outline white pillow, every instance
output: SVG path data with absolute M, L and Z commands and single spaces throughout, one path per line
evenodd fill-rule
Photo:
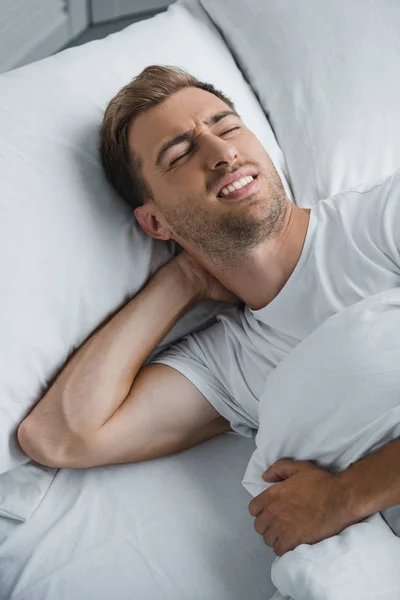
M 17 426 L 41 397 L 72 351 L 82 343 L 101 322 L 128 301 L 160 266 L 170 260 L 175 250 L 174 244 L 156 241 L 144 234 L 134 219 L 133 210 L 119 198 L 105 181 L 97 153 L 98 131 L 106 104 L 116 92 L 149 64 L 173 64 L 185 67 L 195 75 L 218 86 L 236 103 L 238 111 L 264 144 L 280 171 L 285 170 L 284 161 L 266 117 L 219 34 L 197 2 L 175 4 L 166 12 L 128 28 L 103 40 L 68 50 L 37 63 L 2 75 L 0 82 L 0 327 L 0 513 L 25 520 L 36 507 L 54 476 L 55 470 L 32 464 L 18 467 L 28 460 L 19 448 L 16 437 Z M 212 321 L 220 304 L 203 301 L 184 316 L 161 343 L 157 350 Z
M 371 296 L 329 318 L 309 336 L 295 347 L 268 378 L 260 400 L 259 415 L 259 429 L 255 438 L 256 448 L 248 464 L 242 483 L 253 497 L 275 484 L 262 481 L 262 473 L 278 459 L 310 460 L 322 467 L 337 471 L 343 470 L 359 459 L 375 451 L 400 435 L 400 288 L 394 288 Z M 365 597 L 357 594 L 344 596 L 310 594 L 315 584 L 323 578 L 322 565 L 332 577 L 332 566 L 342 554 L 357 567 L 355 573 L 368 569 L 373 543 L 363 554 L 356 551 L 363 542 L 364 528 L 329 538 L 329 543 L 320 542 L 318 551 L 312 551 L 308 545 L 301 545 L 287 555 L 291 557 L 284 572 L 295 574 L 298 582 L 302 581 L 309 593 L 293 597 L 312 599 L 344 597 L 355 598 Z M 381 512 L 393 531 L 400 536 L 400 504 Z M 385 538 L 388 532 L 392 534 L 397 544 L 397 556 L 400 561 L 400 540 L 386 527 L 379 524 L 379 530 L 367 528 L 368 537 L 364 541 Z M 376 568 L 381 572 L 392 573 L 393 565 L 381 556 Z M 305 573 L 308 561 L 314 561 L 314 575 Z M 391 579 L 400 591 L 400 574 L 397 569 L 397 578 Z M 379 571 L 371 569 L 371 577 Z
M 379 512 L 362 521 L 347 528 L 341 533 L 315 544 L 304 544 L 276 559 L 272 566 L 271 577 L 274 584 L 284 596 L 275 595 L 271 600 L 392 600 L 400 598 L 400 540 L 391 530 L 382 518 Z
M 257 448 L 250 459 L 242 484 L 253 495 L 257 495 L 272 484 L 264 482 L 261 478 L 263 472 L 277 460 L 284 457 L 299 460 L 311 460 L 323 467 L 339 471 L 400 435 L 400 288 L 393 288 L 373 295 L 330 317 L 311 334 L 294 348 L 268 377 L 260 398 L 259 415 L 259 429 L 255 438 Z M 400 520 L 397 529 L 400 535 Z
M 310 0 L 218 0 L 200 0 L 221 31 L 267 114 L 288 164 L 290 180 L 296 203 L 301 206 L 312 206 L 319 200 L 364 182 L 370 182 L 391 174 L 400 166 L 400 46 L 398 40 L 400 17 L 400 3 L 392 0 L 336 0 L 332 1 Z

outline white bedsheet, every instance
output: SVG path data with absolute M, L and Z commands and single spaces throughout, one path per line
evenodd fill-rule
M 254 440 L 227 433 L 189 450 L 175 455 L 141 463 L 110 466 L 83 470 L 61 469 L 56 475 L 44 499 L 28 521 L 20 522 L 0 517 L 0 600 L 268 600 L 276 590 L 270 579 L 271 565 L 275 555 L 254 530 L 254 520 L 247 511 L 251 496 L 241 485 L 241 478 L 255 446 Z

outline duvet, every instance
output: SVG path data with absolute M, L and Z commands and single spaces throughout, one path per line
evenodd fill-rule
M 247 467 L 242 484 L 254 497 L 274 483 L 266 483 L 261 478 L 262 473 L 277 460 L 284 457 L 300 460 L 311 460 L 320 466 L 336 471 L 345 469 L 359 459 L 378 449 L 400 435 L 400 288 L 395 288 L 371 296 L 331 317 L 296 347 L 269 377 L 260 401 L 259 416 L 260 427 L 255 440 L 257 446 Z M 312 545 L 304 544 L 276 559 L 272 566 L 271 577 L 278 590 L 272 600 L 314 600 L 393 600 L 400 597 L 400 504 L 348 527 L 339 534 Z

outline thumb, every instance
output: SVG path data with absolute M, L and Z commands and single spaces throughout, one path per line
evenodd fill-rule
M 271 482 L 277 482 L 282 481 L 293 475 L 298 472 L 301 468 L 297 461 L 289 459 L 280 459 L 273 464 L 263 473 L 262 477 L 264 481 Z

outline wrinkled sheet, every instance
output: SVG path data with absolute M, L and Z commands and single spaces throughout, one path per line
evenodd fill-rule
M 254 447 L 254 439 L 241 437 L 235 433 L 226 433 L 187 451 L 150 461 L 85 469 L 61 469 L 57 473 L 41 503 L 25 523 L 0 517 L 0 600 L 206 600 L 267 600 L 276 590 L 270 579 L 271 564 L 275 555 L 254 530 L 254 520 L 247 511 L 251 497 L 241 485 L 241 478 Z

